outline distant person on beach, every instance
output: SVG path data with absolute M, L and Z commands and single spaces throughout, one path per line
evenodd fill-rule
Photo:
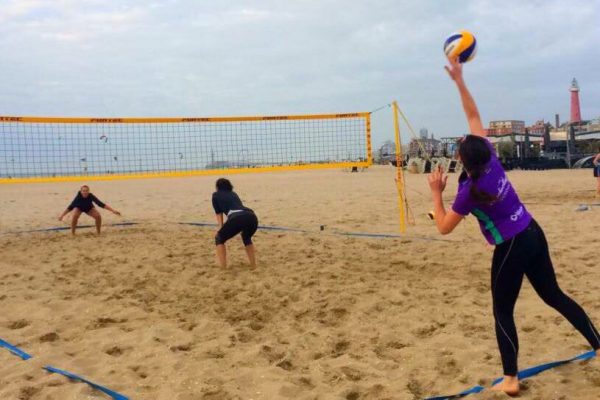
M 100 207 L 110 211 L 117 215 L 121 216 L 120 212 L 115 210 L 108 205 L 99 200 L 95 195 L 90 192 L 89 186 L 83 185 L 72 202 L 59 217 L 59 221 L 62 221 L 67 214 L 72 211 L 73 213 L 71 221 L 71 232 L 74 236 L 77 226 L 78 220 L 82 213 L 85 213 L 91 217 L 94 218 L 97 234 L 101 234 L 102 217 L 94 205 L 94 203 Z
M 455 60 L 449 60 L 450 66 L 445 67 L 458 89 L 471 133 L 462 140 L 459 146 L 458 155 L 465 168 L 459 179 L 458 193 L 450 210 L 445 209 L 442 196 L 448 178 L 439 170 L 433 171 L 428 178 L 434 204 L 434 219 L 441 234 L 449 234 L 467 214 L 471 213 L 478 219 L 482 233 L 490 244 L 495 245 L 492 262 L 491 285 L 496 334 L 505 378 L 491 389 L 511 395 L 517 395 L 519 391 L 518 369 L 517 362 L 519 347 L 513 313 L 524 275 L 526 276 L 543 301 L 558 311 L 584 336 L 596 352 L 600 347 L 600 335 L 583 309 L 573 300 L 563 293 L 557 282 L 545 236 L 541 228 L 526 209 L 506 176 L 493 147 L 487 139 L 476 104 L 465 84 L 462 74 L 462 65 Z
M 594 177 L 596 177 L 597 183 L 596 196 L 600 198 L 600 153 L 598 153 L 595 157 L 593 161 L 594 167 Z
M 233 187 L 230 181 L 224 178 L 221 178 L 216 181 L 216 191 L 212 196 L 212 202 L 218 225 L 218 230 L 215 236 L 216 252 L 217 258 L 220 266 L 224 268 L 227 266 L 226 248 L 225 243 L 240 232 L 251 269 L 256 267 L 255 248 L 252 241 L 252 237 L 258 229 L 258 220 L 253 210 L 244 206 L 237 194 L 233 191 Z M 224 224 L 224 215 L 228 217 Z

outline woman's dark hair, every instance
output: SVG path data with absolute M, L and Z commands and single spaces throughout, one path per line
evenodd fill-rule
M 491 158 L 491 152 L 488 146 L 487 140 L 481 137 L 474 135 L 467 135 L 460 143 L 458 151 L 459 155 L 465 169 L 473 181 L 470 190 L 470 194 L 477 202 L 487 204 L 497 200 L 496 196 L 490 194 L 484 191 L 478 189 L 476 183 L 483 173 Z
M 217 190 L 228 191 L 232 191 L 233 189 L 233 187 L 231 183 L 228 179 L 224 178 L 219 178 L 216 182 L 216 186 Z

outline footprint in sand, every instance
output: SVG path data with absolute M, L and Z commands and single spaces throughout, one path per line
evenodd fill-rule
M 303 376 L 294 381 L 296 384 L 306 389 L 307 390 L 311 390 L 315 388 L 316 387 L 310 378 L 305 376 Z
M 350 346 L 350 342 L 346 341 L 338 341 L 334 346 L 332 350 L 332 354 L 334 357 L 338 357 L 346 353 Z
M 146 379 L 149 375 L 149 374 L 144 366 L 139 366 L 135 365 L 137 366 L 129 366 L 128 368 L 134 372 L 138 377 L 142 379 Z
M 191 350 L 192 348 L 191 342 L 186 344 L 184 344 L 172 346 L 171 345 L 170 350 L 173 352 L 187 352 Z
M 263 345 L 259 353 L 262 357 L 266 358 L 269 362 L 269 363 L 273 363 L 276 361 L 284 359 L 285 353 L 281 351 L 279 351 L 267 345 Z
M 355 368 L 349 366 L 345 366 L 340 368 L 341 371 L 348 380 L 353 381 L 357 381 L 361 380 L 364 376 L 362 372 Z
M 21 320 L 12 321 L 10 322 L 6 325 L 8 329 L 12 329 L 14 330 L 21 329 L 30 325 L 30 322 L 24 319 L 19 319 Z
M 422 384 L 417 380 L 413 378 L 411 378 L 408 382 L 406 386 L 409 391 L 414 397 L 416 399 L 418 399 L 423 398 L 425 391 Z
M 54 342 L 58 340 L 59 340 L 59 335 L 55 332 L 51 332 L 41 336 L 39 339 L 40 342 Z
M 118 346 L 113 346 L 106 350 L 105 351 L 106 354 L 116 357 L 121 356 L 125 351 L 124 349 Z
M 60 379 L 55 379 L 57 380 L 52 380 L 46 383 L 46 386 L 51 387 L 56 387 L 61 386 L 65 384 L 65 381 Z
M 446 323 L 436 323 L 417 329 L 413 332 L 418 338 L 427 338 L 433 336 L 439 330 L 444 327 L 445 327 Z
M 216 348 L 208 350 L 203 354 L 205 354 L 207 358 L 220 359 L 224 358 L 226 354 L 221 348 L 217 347 Z
M 253 331 L 258 331 L 262 330 L 264 326 L 261 323 L 254 321 L 250 323 L 249 326 Z
M 226 391 L 221 388 L 210 388 L 206 389 L 203 389 L 203 393 L 201 399 L 202 400 L 233 400 L 234 398 L 233 396 Z M 198 397 L 193 397 L 194 400 Z
M 251 341 L 253 339 L 254 335 L 252 330 L 245 329 L 241 329 L 237 334 L 237 340 L 241 343 L 247 343 Z
M 294 367 L 291 361 L 286 359 L 276 364 L 276 366 L 283 369 L 287 371 L 290 371 L 294 369 Z
M 596 359 L 591 361 L 585 365 L 583 369 L 585 378 L 590 382 L 592 386 L 596 387 L 600 387 L 600 360 Z
M 124 319 L 116 319 L 108 317 L 100 317 L 95 320 L 91 324 L 89 329 L 97 329 L 120 323 L 127 322 L 127 319 L 123 318 Z
M 391 341 L 386 344 L 386 347 L 399 350 L 409 346 L 409 345 L 399 341 Z
M 343 397 L 344 399 L 349 400 L 357 400 L 359 399 L 361 395 L 359 391 L 355 389 L 352 389 L 344 394 Z
M 40 391 L 40 389 L 35 387 L 29 386 L 27 386 L 22 388 L 21 387 L 18 399 L 21 400 L 28 400 L 33 399 L 36 394 Z
M 448 377 L 455 377 L 457 376 L 462 372 L 457 362 L 454 358 L 446 356 L 439 359 L 437 365 L 435 369 L 441 376 Z

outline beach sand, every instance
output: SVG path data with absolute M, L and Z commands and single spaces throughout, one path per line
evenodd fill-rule
M 403 238 L 389 239 L 339 236 L 339 232 L 398 233 L 398 216 L 393 167 L 374 167 L 366 172 L 352 173 L 336 170 L 229 176 L 242 200 L 257 213 L 262 224 L 305 229 L 310 232 L 259 231 L 255 238 L 259 260 L 258 269 L 248 270 L 240 238 L 228 243 L 230 265 L 225 271 L 214 264 L 214 228 L 191 227 L 178 222 L 215 222 L 210 201 L 215 177 L 89 182 L 92 193 L 123 213 L 122 219 L 103 211 L 105 225 L 129 220 L 139 224 L 122 228 L 106 226 L 100 238 L 84 228 L 73 238 L 68 231 L 19 233 L 13 232 L 60 226 L 57 217 L 75 195 L 80 183 L 0 185 L 0 337 L 35 356 L 26 362 L 0 348 L 0 399 L 37 400 L 110 399 L 88 386 L 41 370 L 47 364 L 81 375 L 133 399 L 156 400 L 296 399 L 414 399 L 456 393 L 477 384 L 487 385 L 502 373 L 494 333 L 489 280 L 492 247 L 486 244 L 473 217 L 469 217 L 449 236 L 440 236 L 427 216 L 431 203 L 425 175 L 406 175 L 407 192 L 414 221 Z M 560 284 L 600 326 L 599 207 L 576 213 L 578 204 L 596 202 L 591 170 L 509 172 L 509 178 L 546 233 Z M 571 357 L 589 350 L 584 339 L 561 316 L 544 304 L 526 281 L 516 308 L 521 368 Z M 600 361 L 574 363 L 545 372 L 524 382 L 521 399 L 600 399 Z M 448 206 L 456 190 L 456 175 L 452 174 L 445 195 Z M 504 395 L 485 392 L 471 399 L 505 399 Z M 79 223 L 90 224 L 92 219 L 82 215 Z

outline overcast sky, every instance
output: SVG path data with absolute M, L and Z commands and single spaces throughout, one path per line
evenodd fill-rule
M 450 33 L 462 28 L 473 31 L 478 41 L 478 56 L 465 67 L 466 79 L 478 103 L 484 122 L 497 119 L 523 119 L 529 124 L 541 118 L 553 121 L 557 112 L 563 121 L 569 118 L 569 82 L 576 76 L 581 88 L 582 118 L 589 119 L 600 116 L 600 6 L 599 0 L 489 1 L 314 0 L 214 1 L 186 0 L 155 1 L 145 0 L 1 0 L 0 7 L 0 115 L 93 116 L 198 116 L 263 115 L 371 111 L 396 98 L 416 129 L 426 127 L 438 137 L 464 134 L 466 126 L 456 91 L 444 70 L 443 42 Z M 389 108 L 374 114 L 374 146 L 391 137 Z

